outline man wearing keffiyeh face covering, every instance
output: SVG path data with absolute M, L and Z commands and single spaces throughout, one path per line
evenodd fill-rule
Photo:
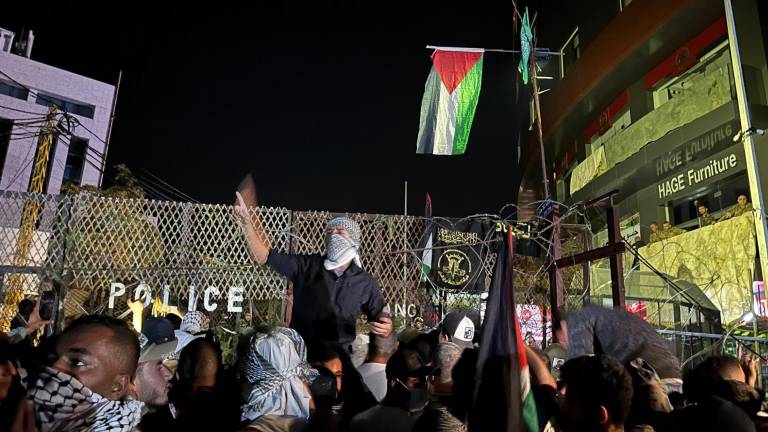
M 136 369 L 139 352 L 139 341 L 126 323 L 115 318 L 95 315 L 90 315 L 76 320 L 67 327 L 57 341 L 55 349 L 58 358 L 53 365 L 42 370 L 28 387 L 28 397 L 32 402 L 38 430 L 42 432 L 65 431 L 132 431 L 140 420 L 143 403 L 135 399 L 135 392 L 131 382 Z
M 328 222 L 325 229 L 325 254 L 301 255 L 285 254 L 270 248 L 270 242 L 258 218 L 249 208 L 256 206 L 255 186 L 249 175 L 241 184 L 236 196 L 235 213 L 245 232 L 246 244 L 252 260 L 261 265 L 265 264 L 284 276 L 293 283 L 294 302 L 290 327 L 298 331 L 311 348 L 322 343 L 341 345 L 347 352 L 351 352 L 351 345 L 356 335 L 355 324 L 361 312 L 367 316 L 370 332 L 377 336 L 388 337 L 392 332 L 392 322 L 384 308 L 384 299 L 378 284 L 371 275 L 363 270 L 360 255 L 361 231 L 358 223 L 348 217 L 337 217 Z

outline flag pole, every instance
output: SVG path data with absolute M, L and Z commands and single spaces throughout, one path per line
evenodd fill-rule
M 441 46 L 427 45 L 425 49 L 431 49 L 445 51 L 452 51 L 475 52 L 493 52 L 504 53 L 519 54 L 521 50 L 517 50 L 494 48 L 484 48 L 462 47 L 445 47 Z M 553 52 L 546 48 L 536 48 L 535 51 L 546 55 L 550 55 L 563 56 L 564 54 L 560 52 Z
M 561 245 L 560 232 L 559 209 L 556 204 L 550 214 L 545 216 L 551 229 L 551 238 L 550 247 L 548 251 L 549 260 L 550 301 L 552 328 L 556 328 L 560 320 L 559 312 L 564 302 L 564 286 L 560 270 L 556 267 L 556 262 L 561 256 Z M 542 174 L 544 197 L 545 201 L 550 199 L 545 151 L 542 126 L 540 97 L 537 72 L 536 57 L 534 53 L 530 62 L 535 114 L 535 120 L 540 151 L 540 157 Z M 536 29 L 532 27 L 533 38 L 532 42 L 535 47 L 536 35 Z M 553 342 L 557 342 L 556 337 L 553 331 Z M 532 51 L 536 53 L 536 47 Z
M 408 314 L 407 312 L 408 308 L 407 297 L 407 276 L 408 258 L 407 254 L 403 254 L 403 306 L 406 311 L 406 319 Z M 404 211 L 403 225 L 405 228 L 407 219 L 408 197 L 408 182 L 406 179 L 404 182 Z M 403 250 L 407 250 L 407 229 L 403 229 Z
M 535 119 L 537 134 L 540 150 L 540 156 L 543 180 L 544 194 L 545 199 L 549 199 L 548 180 L 543 139 L 543 135 L 541 117 L 541 113 L 539 87 L 538 85 L 536 61 L 535 55 L 532 55 L 531 68 L 532 86 L 534 99 Z M 533 29 L 534 33 L 534 41 L 535 39 L 535 29 Z

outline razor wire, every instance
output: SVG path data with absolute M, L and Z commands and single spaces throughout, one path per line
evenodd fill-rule
M 6 191 L 0 192 L 0 298 L 5 298 L 11 290 L 20 290 L 23 296 L 33 296 L 52 286 L 62 292 L 66 320 L 84 313 L 125 314 L 139 284 L 150 286 L 153 297 L 161 297 L 167 288 L 169 303 L 184 311 L 189 303 L 190 287 L 194 287 L 198 298 L 204 289 L 211 286 L 219 288 L 218 308 L 210 313 L 212 323 L 230 331 L 253 322 L 275 324 L 283 322 L 291 299 L 288 280 L 266 267 L 252 263 L 231 205 L 221 205 L 80 195 L 42 195 Z M 360 251 L 363 268 L 376 279 L 397 320 L 411 324 L 435 325 L 444 313 L 457 310 L 482 313 L 483 294 L 462 289 L 443 291 L 421 268 L 428 224 L 449 229 L 460 221 L 479 220 L 504 230 L 511 227 L 517 237 L 538 247 L 538 254 L 514 256 L 516 303 L 522 307 L 538 309 L 540 315 L 521 319 L 521 326 L 541 325 L 541 334 L 546 338 L 549 303 L 549 273 L 554 261 L 549 258 L 554 246 L 549 234 L 554 227 L 550 218 L 537 217 L 523 222 L 516 218 L 522 209 L 510 203 L 497 213 L 472 215 L 459 219 L 353 213 L 345 214 L 360 223 L 362 235 Z M 249 210 L 261 223 L 275 251 L 297 254 L 323 254 L 326 222 L 339 214 L 323 211 L 294 211 L 283 208 L 258 207 Z M 602 213 L 579 205 L 568 206 L 554 202 L 560 213 L 561 256 L 568 256 L 588 251 L 596 233 L 606 222 Z M 596 288 L 590 284 L 590 272 L 601 263 L 559 269 L 564 284 L 566 309 L 575 310 L 590 299 Z M 40 202 L 37 224 L 24 266 L 14 265 L 21 215 L 29 201 Z M 492 233 L 469 246 L 482 246 L 484 289 L 491 284 L 499 235 Z M 227 291 L 235 286 L 244 290 L 243 313 L 226 312 Z M 107 307 L 112 281 L 126 285 L 126 294 L 117 298 L 113 310 Z M 17 311 L 6 304 L 0 313 L 10 317 Z M 691 322 L 692 309 L 677 325 Z M 631 278 L 634 270 L 627 270 L 624 278 Z M 675 299 L 659 298 L 659 302 L 671 302 Z

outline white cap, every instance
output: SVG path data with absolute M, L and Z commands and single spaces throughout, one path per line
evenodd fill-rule
M 443 320 L 442 326 L 446 334 L 450 336 L 452 342 L 464 348 L 473 348 L 474 346 L 472 342 L 475 335 L 475 327 L 473 321 L 464 314 L 462 313 L 448 313 Z

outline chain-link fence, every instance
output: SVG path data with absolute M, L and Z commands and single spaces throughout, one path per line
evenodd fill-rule
M 216 311 L 208 312 L 217 329 L 237 329 L 243 319 L 269 324 L 282 323 L 290 304 L 290 286 L 285 279 L 265 266 L 254 265 L 248 256 L 241 229 L 230 206 L 91 196 L 42 195 L 0 191 L 0 327 L 6 330 L 21 298 L 52 288 L 63 297 L 61 323 L 85 313 L 104 313 L 128 317 L 139 285 L 150 288 L 152 300 L 168 296 L 169 303 L 186 311 L 192 297 L 201 310 L 203 291 L 210 287 L 218 288 Z M 442 292 L 421 270 L 428 223 L 450 229 L 454 223 L 446 219 L 391 215 L 350 214 L 362 229 L 361 255 L 363 267 L 377 280 L 398 324 L 434 326 L 443 314 L 457 310 L 483 314 L 482 293 L 459 289 Z M 516 301 L 521 325 L 526 335 L 537 341 L 549 338 L 549 272 L 552 261 L 551 225 L 543 218 L 526 239 L 538 246 L 538 253 L 514 255 Z M 638 272 L 633 256 L 625 253 L 624 271 L 629 301 L 647 308 L 648 320 L 661 328 L 689 329 L 702 309 L 701 302 L 676 300 L 668 281 L 647 272 Z M 260 207 L 251 210 L 266 232 L 273 250 L 304 255 L 323 252 L 326 222 L 339 214 Z M 610 303 L 608 270 L 603 260 L 559 269 L 563 281 L 566 309 L 577 310 L 586 301 Z M 587 224 L 561 224 L 560 229 L 560 256 L 567 257 L 592 249 L 593 234 Z M 490 285 L 496 259 L 499 231 L 481 239 L 485 289 Z M 228 313 L 229 289 L 243 288 L 242 313 Z M 126 291 L 109 307 L 111 283 L 123 283 Z M 499 217 L 484 215 L 470 217 L 503 227 L 512 222 Z M 640 300 L 628 294 L 642 287 Z
M 217 309 L 211 313 L 213 322 L 233 328 L 247 313 L 260 322 L 275 323 L 282 321 L 285 308 L 287 281 L 270 269 L 251 262 L 231 206 L 99 197 L 88 195 L 66 196 L 41 195 L 3 191 L 0 195 L 0 250 L 3 256 L 0 266 L 0 296 L 3 300 L 2 318 L 5 327 L 15 313 L 15 306 L 23 296 L 35 295 L 52 286 L 63 296 L 64 320 L 86 313 L 109 313 L 126 316 L 139 284 L 150 289 L 153 298 L 162 298 L 166 291 L 171 304 L 186 310 L 192 290 L 200 303 L 201 293 L 208 287 L 218 287 Z M 363 267 L 377 280 L 396 318 L 434 325 L 442 313 L 455 309 L 480 310 L 480 294 L 457 291 L 447 293 L 432 289 L 433 284 L 424 278 L 420 261 L 426 225 L 424 218 L 398 215 L 350 214 L 360 224 L 362 231 L 361 254 Z M 325 223 L 337 214 L 261 207 L 252 209 L 269 237 L 273 250 L 299 254 L 323 253 Z M 530 263 L 531 272 L 519 274 L 520 302 L 543 305 L 547 302 L 546 287 L 539 282 L 547 276 L 537 267 L 540 258 L 519 257 Z M 228 290 L 233 287 L 244 288 L 243 315 L 226 312 Z M 490 283 L 495 259 L 495 242 L 487 243 L 484 264 L 486 287 Z M 125 294 L 116 297 L 112 308 L 108 307 L 111 287 L 115 281 L 126 286 Z M 19 243 L 25 236 L 31 239 L 24 244 Z

